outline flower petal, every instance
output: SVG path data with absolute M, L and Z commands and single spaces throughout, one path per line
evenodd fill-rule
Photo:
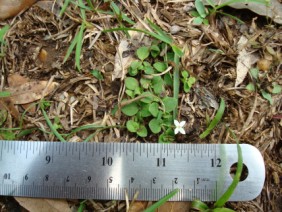
M 184 126 L 186 123 L 186 121 L 181 121 L 179 125 L 180 127 L 184 127 Z
M 179 128 L 178 127 L 174 129 L 174 133 L 175 135 L 179 133 Z M 182 128 L 181 127 L 181 129 L 182 129 Z
M 182 128 L 178 128 L 178 131 L 182 134 L 186 134 L 184 129 Z
M 174 124 L 177 128 L 180 124 L 177 120 L 174 120 Z

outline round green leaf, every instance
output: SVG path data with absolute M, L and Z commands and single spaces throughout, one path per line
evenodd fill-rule
M 143 125 L 141 125 L 138 130 L 137 133 L 138 136 L 142 137 L 146 137 L 148 134 L 146 127 Z
M 154 95 L 152 93 L 148 92 L 144 92 L 142 95 L 147 97 L 142 98 L 140 101 L 146 103 L 151 103 L 154 99 Z
M 128 120 L 130 121 L 127 121 L 126 126 L 128 130 L 128 131 L 133 132 L 137 132 L 137 131 L 139 128 L 139 123 L 136 122 L 132 120 Z
M 133 98 L 134 96 L 134 92 L 131 90 L 126 90 L 125 92 L 129 97 Z
M 151 81 L 151 80 L 143 78 L 141 78 L 140 81 L 141 86 L 146 89 L 148 89 L 150 85 Z
M 277 94 L 281 93 L 282 89 L 281 86 L 274 82 L 273 84 L 272 82 L 273 88 L 272 92 L 273 94 Z
M 257 80 L 259 75 L 259 70 L 257 68 L 254 68 L 250 69 L 251 76 L 255 79 Z
M 197 25 L 201 25 L 203 22 L 203 18 L 199 17 L 197 17 L 193 20 L 193 24 Z
M 151 49 L 151 53 L 152 57 L 156 58 L 160 53 L 160 48 L 156 45 L 152 45 L 150 49 Z
M 169 86 L 173 86 L 173 81 L 171 76 L 170 73 L 166 73 L 164 76 L 164 79 L 165 85 Z
M 149 56 L 149 48 L 145 46 L 138 48 L 136 52 L 138 58 L 143 61 L 144 60 Z
M 142 105 L 141 108 L 140 113 L 141 117 L 147 117 L 151 116 L 151 114 L 149 110 L 149 108 L 150 104 L 142 103 L 140 104 Z
M 255 91 L 255 85 L 253 83 L 249 83 L 246 87 L 247 90 L 251 91 Z
M 151 66 L 144 66 L 144 70 L 145 74 L 149 74 L 148 75 L 154 74 L 154 68 Z
M 163 103 L 165 106 L 165 112 L 170 112 L 174 110 L 177 106 L 177 100 L 175 98 L 171 97 L 166 97 L 162 100 L 163 102 Z
M 149 123 L 149 127 L 151 131 L 155 134 L 159 133 L 161 130 L 161 124 L 162 122 L 160 120 L 156 119 L 152 119 Z
M 202 18 L 205 18 L 207 15 L 207 11 L 206 13 L 205 7 L 202 1 L 203 0 L 195 0 L 195 6 L 197 11 Z
M 158 72 L 162 72 L 166 70 L 167 68 L 167 64 L 163 62 L 156 62 L 156 64 L 155 62 L 153 66 Z
M 183 78 L 188 78 L 189 77 L 189 73 L 186 71 L 182 71 L 181 74 Z
M 142 62 L 137 60 L 136 60 L 132 62 L 130 66 L 132 69 L 138 69 L 142 66 Z
M 158 113 L 159 113 L 159 109 L 157 108 L 159 108 L 159 104 L 155 102 L 154 101 L 151 105 L 150 103 L 149 109 L 150 113 L 155 117 L 157 117 Z
M 189 87 L 193 87 L 191 86 L 196 82 L 196 78 L 191 76 L 192 77 L 189 77 L 187 82 L 189 86 Z
M 163 79 L 159 76 L 155 76 L 154 78 L 153 76 L 152 82 L 152 86 L 155 93 L 158 94 L 162 93 L 164 89 L 164 83 Z
M 136 76 L 138 73 L 139 72 L 138 69 L 133 69 L 130 67 L 128 71 L 128 74 L 131 76 Z
M 132 102 L 134 103 L 131 103 L 122 107 L 121 111 L 126 115 L 129 116 L 134 116 L 136 113 L 137 115 L 137 113 L 139 109 L 138 104 L 136 102 Z
M 139 83 L 135 78 L 131 77 L 127 77 L 125 80 L 125 85 L 127 89 L 132 90 L 134 91 L 139 85 Z
M 183 87 L 186 94 L 187 93 L 190 91 L 190 88 L 187 82 L 185 82 Z

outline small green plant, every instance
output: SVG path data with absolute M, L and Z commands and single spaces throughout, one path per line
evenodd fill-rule
M 72 41 L 70 45 L 64 58 L 63 63 L 67 61 L 71 54 L 74 50 L 75 48 L 75 66 L 79 72 L 80 70 L 81 72 L 81 66 L 80 61 L 84 36 L 87 28 L 91 28 L 95 27 L 91 24 L 93 23 L 88 22 L 86 16 L 86 12 L 97 13 L 101 13 L 111 15 L 115 17 L 119 23 L 120 27 L 124 27 L 123 22 L 126 22 L 132 25 L 136 23 L 132 21 L 132 20 L 125 15 L 114 2 L 110 2 L 110 7 L 113 11 L 108 11 L 96 10 L 92 2 L 93 1 L 88 0 L 86 1 L 87 5 L 84 4 L 83 0 L 76 0 L 78 1 L 70 0 L 65 0 L 61 10 L 60 12 L 60 16 L 62 16 L 65 12 L 68 7 L 71 3 L 79 7 L 80 9 L 81 23 L 79 27 L 79 29 Z
M 125 78 L 125 91 L 126 95 L 122 102 L 122 106 L 121 111 L 132 119 L 127 121 L 126 126 L 129 131 L 136 134 L 141 137 L 147 137 L 148 133 L 147 125 L 149 129 L 153 134 L 157 134 L 161 133 L 159 137 L 159 142 L 168 142 L 173 140 L 174 136 L 172 123 L 174 119 L 173 112 L 177 106 L 177 100 L 172 96 L 173 76 L 170 72 L 171 68 L 168 64 L 174 60 L 174 53 L 165 43 L 154 41 L 150 47 L 144 46 L 137 49 L 136 54 L 138 59 L 132 62 L 127 74 L 130 75 Z M 168 50 L 163 57 L 159 54 L 166 49 Z
M 5 51 L 6 43 L 4 39 L 5 35 L 8 31 L 10 28 L 10 26 L 8 25 L 3 26 L 0 30 L 0 57 L 4 57 L 5 55 Z
M 218 110 L 214 118 L 210 123 L 208 127 L 204 132 L 200 134 L 200 138 L 202 139 L 209 135 L 210 133 L 220 121 L 224 113 L 225 109 L 225 103 L 223 99 L 221 99 L 220 105 Z
M 214 203 L 212 207 L 210 207 L 203 202 L 199 200 L 194 200 L 192 203 L 192 209 L 202 212 L 234 212 L 236 211 L 223 207 L 225 204 L 229 199 L 234 192 L 238 184 L 239 183 L 243 168 L 243 159 L 241 147 L 240 147 L 238 138 L 236 136 L 232 130 L 228 129 L 228 130 L 237 143 L 237 147 L 238 159 L 236 172 L 232 182 L 228 188 L 222 196 Z
M 224 7 L 235 3 L 246 3 L 253 2 L 267 5 L 270 2 L 267 0 L 230 0 L 218 5 L 215 4 L 213 0 L 206 0 L 210 7 L 205 7 L 203 0 L 195 0 L 195 6 L 196 10 L 191 11 L 191 16 L 195 17 L 193 23 L 197 25 L 203 24 L 207 25 L 209 24 L 208 17 L 217 13 L 223 15 L 228 16 L 236 20 L 240 23 L 243 23 L 243 21 L 242 21 L 236 17 L 229 14 L 223 12 L 219 10 Z
M 174 190 L 164 197 L 157 202 L 152 205 L 145 210 L 144 212 L 154 212 L 162 205 L 175 195 L 176 195 L 179 190 L 180 189 L 176 189 Z
M 195 82 L 196 82 L 196 78 L 192 76 L 191 77 L 187 71 L 182 71 L 181 73 L 182 77 L 181 80 L 183 84 L 183 88 L 186 93 L 190 92 L 190 90 Z
M 41 100 L 40 104 L 40 108 L 42 112 L 47 124 L 51 130 L 54 135 L 62 142 L 66 142 L 66 141 L 63 137 L 57 130 L 59 128 L 58 124 L 58 120 L 55 120 L 55 121 L 54 125 L 49 118 L 45 110 L 45 108 L 50 106 L 50 103 L 46 101 L 42 100 Z
M 249 83 L 246 87 L 247 90 L 252 91 L 259 91 L 263 97 L 264 98 L 269 101 L 270 104 L 273 104 L 272 95 L 279 94 L 281 93 L 282 89 L 280 85 L 276 82 L 272 82 L 272 85 L 265 88 L 263 81 L 265 78 L 266 77 L 265 74 L 261 74 L 259 70 L 257 68 L 253 68 L 251 69 L 250 70 L 250 74 L 253 80 L 253 82 Z

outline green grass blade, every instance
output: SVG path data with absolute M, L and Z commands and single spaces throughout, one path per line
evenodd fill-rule
M 193 201 L 192 201 L 191 205 L 191 209 L 199 211 L 204 211 L 210 208 L 203 202 L 199 200 L 195 200 Z
M 11 93 L 7 91 L 1 91 L 0 94 L 0 98 L 8 97 L 11 96 Z
M 175 195 L 179 190 L 180 189 L 176 189 L 174 190 L 164 197 L 157 202 L 155 203 L 144 211 L 145 212 L 153 212 L 162 205 Z
M 178 106 L 178 102 L 179 90 L 180 84 L 179 71 L 180 61 L 179 61 L 180 59 L 178 55 L 176 54 L 174 54 L 174 61 L 175 65 L 173 73 L 173 96 L 176 100 L 177 101 L 177 105 L 176 107 L 173 111 L 173 119 L 176 120 L 177 118 L 178 107 L 177 106 Z
M 144 30 L 132 28 L 122 27 L 118 27 L 120 28 L 115 28 L 111 29 L 103 30 L 104 34 L 106 32 L 123 31 L 134 31 L 143 33 L 153 37 L 161 41 L 170 45 L 172 44 L 172 40 L 170 37 L 169 39 L 165 37 L 161 36 L 158 34 Z
M 214 118 L 211 122 L 206 130 L 201 134 L 200 133 L 200 138 L 202 139 L 206 137 L 206 136 L 210 134 L 210 133 L 215 127 L 219 122 L 221 119 L 224 113 L 225 109 L 225 103 L 223 99 L 221 98 L 220 106 Z
M 61 10 L 59 14 L 59 16 L 62 16 L 69 5 L 71 1 L 72 0 L 65 0 Z
M 10 26 L 8 25 L 6 25 L 0 29 L 0 41 L 1 43 L 5 43 L 4 38 L 5 34 L 7 33 L 10 28 Z
M 16 134 L 16 138 L 19 139 L 24 136 L 31 134 L 33 131 L 37 129 L 38 128 L 33 128 L 29 129 L 26 129 L 22 130 L 18 133 Z
M 96 11 L 96 10 L 92 2 L 92 0 L 86 0 L 86 1 L 90 8 L 94 11 Z
M 169 44 L 172 44 L 173 41 L 171 37 L 159 27 L 151 21 L 148 19 L 147 20 L 148 22 L 150 27 L 155 30 L 160 37 L 163 37 L 163 39 L 167 40 Z
M 80 29 L 77 37 L 77 41 L 75 55 L 75 64 L 78 70 L 81 71 L 80 60 L 81 53 L 83 41 L 84 31 L 86 26 L 84 22 L 83 22 L 81 26 L 80 25 Z
M 62 142 L 66 142 L 66 141 L 62 136 L 55 128 L 52 123 L 44 109 L 44 106 L 42 102 L 40 102 L 40 107 L 42 112 L 47 124 L 55 136 Z
M 210 6 L 214 8 L 215 6 L 214 2 L 212 1 L 214 0 L 206 0 L 206 1 Z
M 117 125 L 113 126 L 108 126 L 100 125 L 92 124 L 88 124 L 90 125 L 85 125 L 77 128 L 72 131 L 71 133 L 75 133 L 83 130 L 87 130 L 100 129 L 104 129 L 117 128 L 122 127 Z
M 65 63 L 69 57 L 77 43 L 78 39 L 78 35 L 76 35 L 72 41 L 71 44 L 68 49 L 63 61 L 63 63 Z
M 85 10 L 86 6 L 84 4 L 82 0 L 78 0 L 78 6 L 80 7 L 81 15 L 82 18 L 85 23 L 86 21 L 86 15 Z M 89 9 L 90 11 L 90 8 Z
M 236 188 L 240 180 L 241 175 L 243 168 L 243 159 L 241 147 L 240 147 L 238 138 L 235 135 L 232 130 L 230 130 L 231 134 L 235 139 L 237 143 L 237 148 L 238 158 L 237 169 L 235 175 L 231 184 L 223 195 L 215 202 L 214 207 L 215 208 L 223 207 L 223 206 L 228 200 L 231 196 Z
M 237 21 L 238 23 L 243 24 L 245 23 L 240 19 L 234 16 L 227 13 L 225 13 L 220 11 L 216 12 L 225 16 L 227 16 Z

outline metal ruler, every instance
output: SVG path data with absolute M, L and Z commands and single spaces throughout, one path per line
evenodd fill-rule
M 170 201 L 190 201 L 197 199 L 204 201 L 215 201 L 224 193 L 233 180 L 230 171 L 231 166 L 237 162 L 238 158 L 236 145 L 230 144 L 149 144 L 111 143 L 73 143 L 18 141 L 0 141 L 0 195 L 54 198 L 117 200 L 123 200 L 127 195 L 131 200 L 136 193 L 138 200 L 158 200 L 176 188 L 180 190 Z M 239 183 L 230 200 L 235 201 L 245 201 L 253 199 L 259 195 L 263 187 L 265 176 L 264 161 L 259 151 L 251 145 L 242 144 L 243 160 L 248 170 L 248 175 L 246 179 Z

